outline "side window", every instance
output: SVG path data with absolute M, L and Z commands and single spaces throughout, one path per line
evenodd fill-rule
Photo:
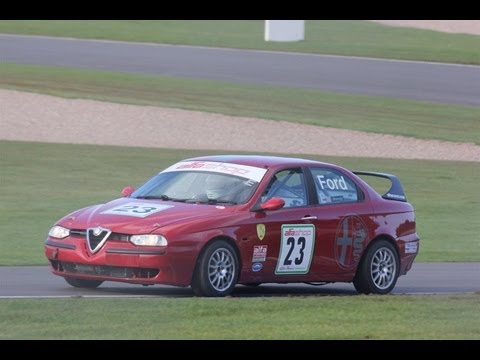
M 306 206 L 308 203 L 304 175 L 300 168 L 293 169 L 288 169 L 277 172 L 273 177 L 262 195 L 262 202 L 274 197 L 282 198 L 285 202 L 284 208 Z
M 335 170 L 322 168 L 312 168 L 311 170 L 314 180 L 319 204 L 342 203 L 355 202 L 359 200 L 359 193 L 356 185 L 350 178 Z

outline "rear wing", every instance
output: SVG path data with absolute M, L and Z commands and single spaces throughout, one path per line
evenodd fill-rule
M 374 172 L 360 171 L 353 171 L 354 174 L 359 175 L 373 176 L 378 177 L 385 178 L 391 181 L 391 187 L 386 193 L 381 196 L 385 199 L 407 202 L 406 196 L 400 181 L 397 177 L 391 174 Z

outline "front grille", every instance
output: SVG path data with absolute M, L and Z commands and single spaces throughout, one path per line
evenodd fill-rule
M 101 228 L 102 227 L 98 227 L 94 228 L 91 228 L 87 229 L 87 241 L 89 245 L 91 251 L 94 253 L 100 249 L 102 245 L 106 242 L 111 232 L 110 230 Z
M 95 253 L 100 250 L 106 241 L 128 242 L 131 235 L 120 233 L 114 233 L 109 230 L 99 227 L 94 228 L 90 228 L 86 230 L 80 229 L 70 229 L 70 236 L 80 238 L 86 238 L 88 246 L 91 252 Z
M 159 269 L 147 268 L 140 268 L 124 267 L 100 265 L 94 265 L 63 262 L 56 262 L 51 265 L 57 270 L 63 270 L 63 272 L 70 274 L 80 274 L 120 278 L 151 278 L 157 276 L 160 271 Z
M 129 240 L 130 235 L 118 233 L 111 233 L 109 237 L 108 236 L 108 241 L 115 241 L 128 242 Z
M 112 232 L 108 238 L 107 241 L 113 241 L 128 242 L 129 240 L 130 235 L 121 233 L 114 233 Z M 86 238 L 87 232 L 86 230 L 77 229 L 73 229 L 71 230 L 70 231 L 70 236 L 75 237 L 77 237 Z
M 86 230 L 75 229 L 71 229 L 73 230 L 70 230 L 70 236 L 77 237 L 81 237 L 85 238 L 86 236 Z

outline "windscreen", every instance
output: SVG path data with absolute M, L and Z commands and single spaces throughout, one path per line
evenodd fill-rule
M 148 181 L 132 194 L 131 198 L 154 199 L 159 199 L 176 201 L 215 204 L 219 203 L 235 205 L 247 202 L 255 191 L 266 170 L 258 168 L 233 164 L 226 164 L 210 162 L 181 162 L 170 167 Z

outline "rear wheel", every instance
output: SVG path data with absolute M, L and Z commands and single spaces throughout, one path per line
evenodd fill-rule
M 216 297 L 228 296 L 233 290 L 237 281 L 239 270 L 239 261 L 234 247 L 224 240 L 217 240 L 207 245 L 207 247 L 201 255 L 197 263 L 191 286 L 194 292 L 197 296 Z
M 353 282 L 356 289 L 359 293 L 370 294 L 388 294 L 395 286 L 398 278 L 399 270 L 399 263 L 397 251 L 391 243 L 385 240 L 378 240 L 369 247 L 360 264 Z
M 65 281 L 70 285 L 74 287 L 83 288 L 96 288 L 101 285 L 103 281 L 96 280 L 80 279 L 68 277 L 64 277 Z

